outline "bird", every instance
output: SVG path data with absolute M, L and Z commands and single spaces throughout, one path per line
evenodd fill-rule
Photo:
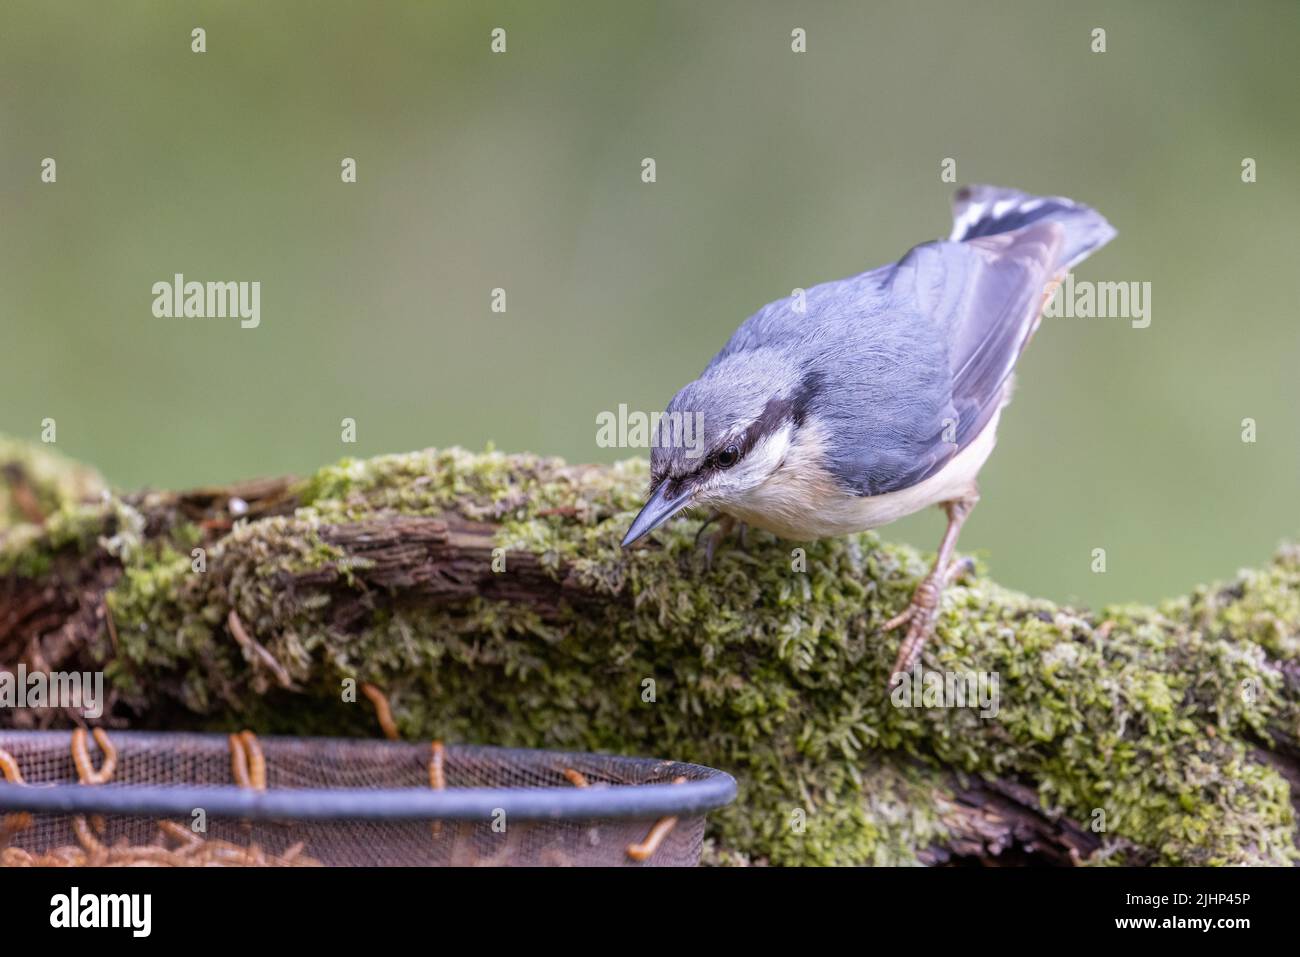
M 795 292 L 762 307 L 742 323 L 696 379 L 678 390 L 657 422 L 650 448 L 650 491 L 621 544 L 626 549 L 688 507 L 708 508 L 728 526 L 754 526 L 796 543 L 843 536 L 883 526 L 933 505 L 946 511 L 947 523 L 933 563 L 902 612 L 882 625 L 886 633 L 907 625 L 891 674 L 891 687 L 910 674 L 934 632 L 942 594 L 963 567 L 954 554 L 960 530 L 979 498 L 978 474 L 994 449 L 1001 414 L 1011 398 L 1016 364 L 1040 324 L 1043 309 L 1067 272 L 1117 234 L 1101 213 L 1076 201 L 985 185 L 958 188 L 952 202 L 953 225 L 949 237 L 916 245 L 895 263 Z

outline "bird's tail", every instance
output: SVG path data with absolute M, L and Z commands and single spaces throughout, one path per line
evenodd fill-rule
M 1049 220 L 1058 224 L 1064 229 L 1064 242 L 1056 271 L 1068 270 L 1111 240 L 1117 233 L 1103 216 L 1091 208 L 1063 197 L 1043 197 L 1030 195 L 1013 189 L 982 185 L 964 186 L 955 193 L 953 201 L 953 226 L 950 241 L 960 241 L 1012 231 L 1042 220 Z

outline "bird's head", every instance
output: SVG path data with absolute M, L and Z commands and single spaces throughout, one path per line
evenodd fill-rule
M 768 348 L 726 356 L 678 392 L 659 421 L 651 451 L 650 496 L 629 529 L 622 543 L 625 548 L 688 507 L 699 506 L 723 509 L 742 500 L 746 493 L 763 484 L 779 469 L 804 417 L 809 391 L 808 382 Z

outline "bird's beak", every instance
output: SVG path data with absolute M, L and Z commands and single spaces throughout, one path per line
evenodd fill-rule
M 660 483 L 633 522 L 622 542 L 622 546 L 626 548 L 665 522 L 674 515 L 691 504 L 692 492 L 688 490 L 673 496 L 668 495 L 669 480 L 665 480 Z

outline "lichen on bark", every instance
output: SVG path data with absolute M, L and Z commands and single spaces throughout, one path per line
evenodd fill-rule
M 343 461 L 285 489 L 273 508 L 241 518 L 217 498 L 202 507 L 157 495 L 116 495 L 88 505 L 79 494 L 55 500 L 43 531 L 14 521 L 0 527 L 0 574 L 13 580 L 90 559 L 121 568 L 104 595 L 112 623 L 86 640 L 86 653 L 103 663 L 121 697 L 119 714 L 143 724 L 239 727 L 286 733 L 373 734 L 373 718 L 339 692 L 346 680 L 372 682 L 387 691 L 402 734 L 461 742 L 609 751 L 694 761 L 731 771 L 740 783 L 736 804 L 711 816 L 710 860 L 725 863 L 917 863 L 953 833 L 965 783 L 996 779 L 1030 788 L 1046 818 L 1069 817 L 1096 835 L 1093 863 L 1129 860 L 1181 864 L 1291 863 L 1296 859 L 1295 816 L 1287 777 L 1300 733 L 1300 550 L 1286 546 L 1263 568 L 1155 607 L 1122 606 L 1091 613 L 1029 598 L 975 574 L 949 589 L 925 665 L 938 672 L 998 675 L 997 717 L 982 717 L 978 708 L 898 707 L 885 687 L 898 640 L 880 625 L 904 605 L 925 567 L 921 554 L 869 534 L 799 546 L 752 531 L 745 546 L 723 544 L 710 568 L 694 542 L 700 519 L 687 517 L 658 532 L 653 545 L 624 552 L 618 544 L 646 488 L 643 461 L 581 467 L 541 457 L 448 449 Z M 231 609 L 292 679 L 287 689 L 232 638 L 227 623 Z M 194 548 L 203 548 L 204 571 L 195 571 Z

